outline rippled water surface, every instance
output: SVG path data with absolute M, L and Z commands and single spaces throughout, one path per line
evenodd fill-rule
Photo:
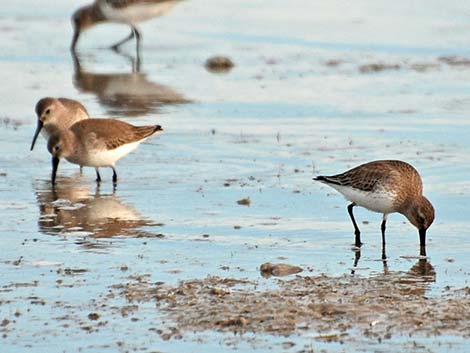
M 427 255 L 435 273 L 422 296 L 437 297 L 446 289 L 467 287 L 469 275 L 470 137 L 470 6 L 463 1 L 419 1 L 410 3 L 325 1 L 185 1 L 166 16 L 141 25 L 143 36 L 142 61 L 137 71 L 133 46 L 128 44 L 120 54 L 105 48 L 129 33 L 124 25 L 100 25 L 82 35 L 76 61 L 68 50 L 72 34 L 69 17 L 75 8 L 88 2 L 23 0 L 3 4 L 0 13 L 1 52 L 0 171 L 0 311 L 2 352 L 121 351 L 203 352 L 245 351 L 368 351 L 368 346 L 319 341 L 308 335 L 274 336 L 249 332 L 240 337 L 218 332 L 189 332 L 181 339 L 166 340 L 148 329 L 160 325 L 160 314 L 151 303 L 141 304 L 138 319 L 116 314 L 111 308 L 127 305 L 123 297 L 109 297 L 110 289 L 136 275 L 150 275 L 151 281 L 175 284 L 182 280 L 215 276 L 249 279 L 266 289 L 277 287 L 275 280 L 261 278 L 258 268 L 264 262 L 283 262 L 303 267 L 303 275 L 341 276 L 350 273 L 354 263 L 353 234 L 344 199 L 333 190 L 312 181 L 314 174 L 333 174 L 373 159 L 402 159 L 414 165 L 422 174 L 425 192 L 436 208 L 436 220 L 428 232 Z M 118 163 L 119 185 L 113 190 L 110 170 L 102 170 L 103 183 L 97 188 L 94 171 L 88 167 L 80 176 L 77 166 L 61 162 L 57 188 L 50 186 L 50 157 L 41 139 L 33 152 L 28 151 L 35 126 L 34 104 L 43 96 L 62 96 L 80 100 L 94 117 L 114 117 L 136 124 L 162 124 L 164 134 L 149 140 Z M 418 263 L 418 232 L 400 215 L 391 215 L 388 222 L 387 267 L 381 262 L 380 215 L 358 208 L 355 212 L 365 242 L 354 276 L 373 277 L 389 272 L 406 273 Z M 464 337 L 416 338 L 420 352 L 469 351 Z M 227 73 L 212 73 L 203 66 L 206 59 L 217 54 L 231 57 L 236 66 Z M 391 352 L 397 343 L 406 351 L 418 351 L 404 336 L 396 336 L 386 344 L 372 348 Z M 106 307 L 102 307 L 102 327 L 89 329 L 87 314 L 106 298 Z M 250 197 L 250 206 L 240 205 L 236 201 Z M 469 326 L 468 317 L 461 324 Z

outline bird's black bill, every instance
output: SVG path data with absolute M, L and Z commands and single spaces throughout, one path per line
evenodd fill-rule
M 43 126 L 43 122 L 40 120 L 38 120 L 37 128 L 36 129 L 32 142 L 30 150 L 32 151 L 35 145 L 35 143 L 40 132 Z
M 420 242 L 420 246 L 423 247 L 427 246 L 426 245 L 426 229 L 419 229 Z
M 56 176 L 58 167 L 60 160 L 60 159 L 54 156 L 52 159 L 52 176 L 51 180 L 53 185 L 55 184 Z
M 420 256 L 426 256 L 426 229 L 419 229 L 420 243 Z

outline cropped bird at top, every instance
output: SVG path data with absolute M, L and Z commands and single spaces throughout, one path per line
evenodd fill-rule
M 99 167 L 111 167 L 113 171 L 113 183 L 117 184 L 117 174 L 115 168 L 116 161 L 134 150 L 141 143 L 151 136 L 164 130 L 160 125 L 144 126 L 134 126 L 119 120 L 109 119 L 87 119 L 76 123 L 68 129 L 56 132 L 48 139 L 48 149 L 52 156 L 52 183 L 55 183 L 56 175 L 60 159 L 64 158 L 72 163 L 95 168 L 97 177 L 96 181 L 100 183 L 101 179 L 99 172 Z
M 356 247 L 361 247 L 360 231 L 354 218 L 353 211 L 353 206 L 361 206 L 369 210 L 383 214 L 383 220 L 381 225 L 382 237 L 382 244 L 385 245 L 385 228 L 388 214 L 397 212 L 403 214 L 418 230 L 420 238 L 421 255 L 425 255 L 426 231 L 433 222 L 435 213 L 432 205 L 428 199 L 423 196 L 423 190 L 421 178 L 416 169 L 406 162 L 395 160 L 380 160 L 363 164 L 338 175 L 326 176 L 318 176 L 313 179 L 326 184 L 340 192 L 351 203 L 347 208 L 355 230 L 355 243 Z
M 141 35 L 136 26 L 137 23 L 166 14 L 173 6 L 184 0 L 96 0 L 91 4 L 80 8 L 72 15 L 72 23 L 74 31 L 71 48 L 74 52 L 80 35 L 84 30 L 88 29 L 97 24 L 108 22 L 128 24 L 131 28 L 131 32 L 129 36 L 118 42 L 110 48 L 117 50 L 121 45 L 135 37 L 136 37 L 136 45 L 137 55 L 139 51 Z
M 35 106 L 35 110 L 37 117 L 37 126 L 35 131 L 30 149 L 33 150 L 38 136 L 41 131 L 46 140 L 54 133 L 61 130 L 67 129 L 76 122 L 90 118 L 86 109 L 79 101 L 66 98 L 58 98 L 46 97 L 39 100 Z

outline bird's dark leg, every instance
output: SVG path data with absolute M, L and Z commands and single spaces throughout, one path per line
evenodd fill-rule
M 386 224 L 387 216 L 385 213 L 383 216 L 383 219 L 381 224 L 382 242 L 382 260 L 386 260 L 385 245 L 386 244 L 385 237 Z
M 382 245 L 385 246 L 385 238 L 386 222 L 387 218 L 385 214 L 383 217 L 383 220 L 381 224 L 382 241 Z
M 97 175 L 96 182 L 99 183 L 101 182 L 101 175 L 100 177 L 99 169 L 97 168 L 95 168 L 96 172 L 96 177 Z
M 356 204 L 355 203 L 351 203 L 347 208 L 352 222 L 355 229 L 355 246 L 360 247 L 362 244 L 360 240 L 360 231 L 355 220 L 353 213 L 353 208 Z
M 120 46 L 122 45 L 133 38 L 135 34 L 134 29 L 134 27 L 133 26 L 130 35 L 125 38 L 122 40 L 111 46 L 110 48 L 115 51 L 118 51 Z
M 80 175 L 83 175 L 83 167 L 81 164 L 79 170 L 80 171 Z
M 111 167 L 113 171 L 113 177 L 112 175 L 113 184 L 116 184 L 117 182 L 117 175 L 116 171 L 114 167 Z

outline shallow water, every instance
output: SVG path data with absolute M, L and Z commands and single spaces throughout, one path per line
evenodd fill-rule
M 461 1 L 423 1 L 407 4 L 329 1 L 327 5 L 309 1 L 188 1 L 175 8 L 168 16 L 143 24 L 143 51 L 140 72 L 135 72 L 132 44 L 120 55 L 104 48 L 127 34 L 128 28 L 112 25 L 100 26 L 84 34 L 79 44 L 79 67 L 68 52 L 71 36 L 69 16 L 79 4 L 70 0 L 47 4 L 26 0 L 2 5 L 0 20 L 3 47 L 0 57 L 2 110 L 0 116 L 0 216 L 1 273 L 0 318 L 11 322 L 3 327 L 2 351 L 54 351 L 159 350 L 167 352 L 196 351 L 252 351 L 291 350 L 368 351 L 368 345 L 346 347 L 338 343 L 318 343 L 311 335 L 283 337 L 245 334 L 242 339 L 218 332 L 189 333 L 181 340 L 165 340 L 147 331 L 161 316 L 152 304 L 141 304 L 139 322 L 110 312 L 98 335 L 82 329 L 95 300 L 106 296 L 111 286 L 128 281 L 133 274 L 149 274 L 152 281 L 170 283 L 212 275 L 256 280 L 260 287 L 276 288 L 274 280 L 261 278 L 258 269 L 264 262 L 285 262 L 303 267 L 303 274 L 349 275 L 355 259 L 352 229 L 346 210 L 347 203 L 333 190 L 310 180 L 317 173 L 335 173 L 372 159 L 405 159 L 422 173 L 425 192 L 436 208 L 436 220 L 428 232 L 427 254 L 436 274 L 435 281 L 426 284 L 426 296 L 440 296 L 445 288 L 468 287 L 468 254 L 470 187 L 469 151 L 470 65 L 446 59 L 452 56 L 470 58 L 468 17 L 470 9 Z M 110 171 L 102 170 L 103 182 L 98 189 L 91 168 L 79 175 L 77 166 L 61 162 L 57 190 L 50 189 L 50 158 L 42 140 L 31 153 L 29 147 L 35 126 L 34 104 L 43 96 L 64 96 L 80 100 L 94 117 L 116 117 L 137 124 L 161 124 L 166 132 L 142 144 L 138 150 L 118 163 L 119 186 L 112 189 Z M 405 273 L 418 262 L 418 233 L 401 215 L 390 215 L 387 227 L 388 272 Z M 357 209 L 364 245 L 355 276 L 383 275 L 380 238 L 380 215 Z M 463 337 L 418 338 L 420 347 L 434 352 L 467 351 Z M 205 70 L 204 60 L 219 53 L 231 57 L 236 66 L 229 73 L 215 74 Z M 372 348 L 392 351 L 395 343 L 410 352 L 416 349 L 404 336 Z M 365 73 L 369 64 L 399 65 L 382 71 Z M 57 319 L 64 315 L 74 317 L 70 328 Z M 109 307 L 125 305 L 124 298 L 112 298 Z M 237 200 L 250 197 L 250 206 L 238 205 Z M 297 343 L 290 350 L 281 345 L 285 340 Z

